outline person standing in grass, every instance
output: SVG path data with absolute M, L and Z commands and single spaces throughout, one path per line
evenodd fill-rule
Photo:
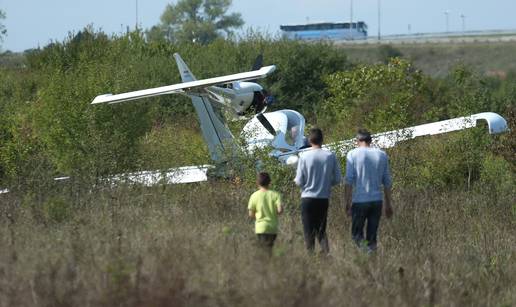
M 334 153 L 322 149 L 323 139 L 323 134 L 320 128 L 312 128 L 309 134 L 309 142 L 312 148 L 304 152 L 300 155 L 296 173 L 295 182 L 301 189 L 301 210 L 305 244 L 308 251 L 313 252 L 315 245 L 315 238 L 317 238 L 323 253 L 329 254 L 329 244 L 326 232 L 327 216 L 331 187 L 340 183 L 341 179 L 341 174 L 340 165 Z
M 282 213 L 281 197 L 279 193 L 268 189 L 271 182 L 269 174 L 265 172 L 262 172 L 257 175 L 257 183 L 259 190 L 253 193 L 250 198 L 248 205 L 249 217 L 255 219 L 255 233 L 256 233 L 259 245 L 264 248 L 270 253 L 272 253 L 272 248 L 276 239 L 278 231 L 278 215 Z
M 371 147 L 372 138 L 370 133 L 366 130 L 360 128 L 357 135 L 358 148 L 351 150 L 347 155 L 345 183 L 345 204 L 347 213 L 352 219 L 352 237 L 358 247 L 366 247 L 368 252 L 373 252 L 377 246 L 377 232 L 382 212 L 382 205 L 384 208 L 386 217 L 390 218 L 393 213 L 391 202 L 391 177 L 389 169 L 389 163 L 387 154 L 380 149 Z M 365 239 L 364 237 L 364 228 L 367 222 Z M 383 195 L 386 199 L 383 203 Z

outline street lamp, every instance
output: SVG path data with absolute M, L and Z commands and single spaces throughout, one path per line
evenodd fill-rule
M 350 28 L 349 26 L 350 34 L 350 40 L 354 39 L 353 38 L 353 31 L 352 33 L 353 29 L 353 0 L 350 0 Z
M 135 30 L 138 30 L 138 0 L 136 0 L 135 6 L 136 10 L 136 17 L 135 15 L 136 19 L 135 26 Z

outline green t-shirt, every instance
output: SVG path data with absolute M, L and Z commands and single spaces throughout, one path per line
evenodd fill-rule
M 278 218 L 277 209 L 281 202 L 281 197 L 279 193 L 274 191 L 269 190 L 265 191 L 258 190 L 252 194 L 249 200 L 248 209 L 255 212 L 255 234 L 276 234 L 278 231 Z

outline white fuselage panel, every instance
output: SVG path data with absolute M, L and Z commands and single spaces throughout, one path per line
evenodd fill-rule
M 242 132 L 242 136 L 246 141 L 248 150 L 252 151 L 259 148 L 263 148 L 267 146 L 272 146 L 275 151 L 285 152 L 296 151 L 305 145 L 304 129 L 305 125 L 305 119 L 299 112 L 291 110 L 281 110 L 277 111 L 264 113 L 263 114 L 270 123 L 276 132 L 276 136 L 274 136 L 265 129 L 256 116 L 245 125 Z

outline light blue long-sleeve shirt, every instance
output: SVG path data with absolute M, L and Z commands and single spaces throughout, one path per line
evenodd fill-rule
M 321 149 L 313 149 L 302 153 L 299 158 L 295 180 L 295 183 L 302 189 L 301 198 L 310 198 L 329 199 L 331 192 L 331 187 L 341 182 L 341 172 L 340 165 L 334 153 Z
M 377 148 L 367 147 L 360 147 L 352 150 L 347 154 L 346 171 L 345 182 L 353 187 L 352 203 L 360 203 L 378 201 L 383 201 L 382 185 L 387 188 L 390 188 L 392 184 L 387 154 L 383 151 Z

